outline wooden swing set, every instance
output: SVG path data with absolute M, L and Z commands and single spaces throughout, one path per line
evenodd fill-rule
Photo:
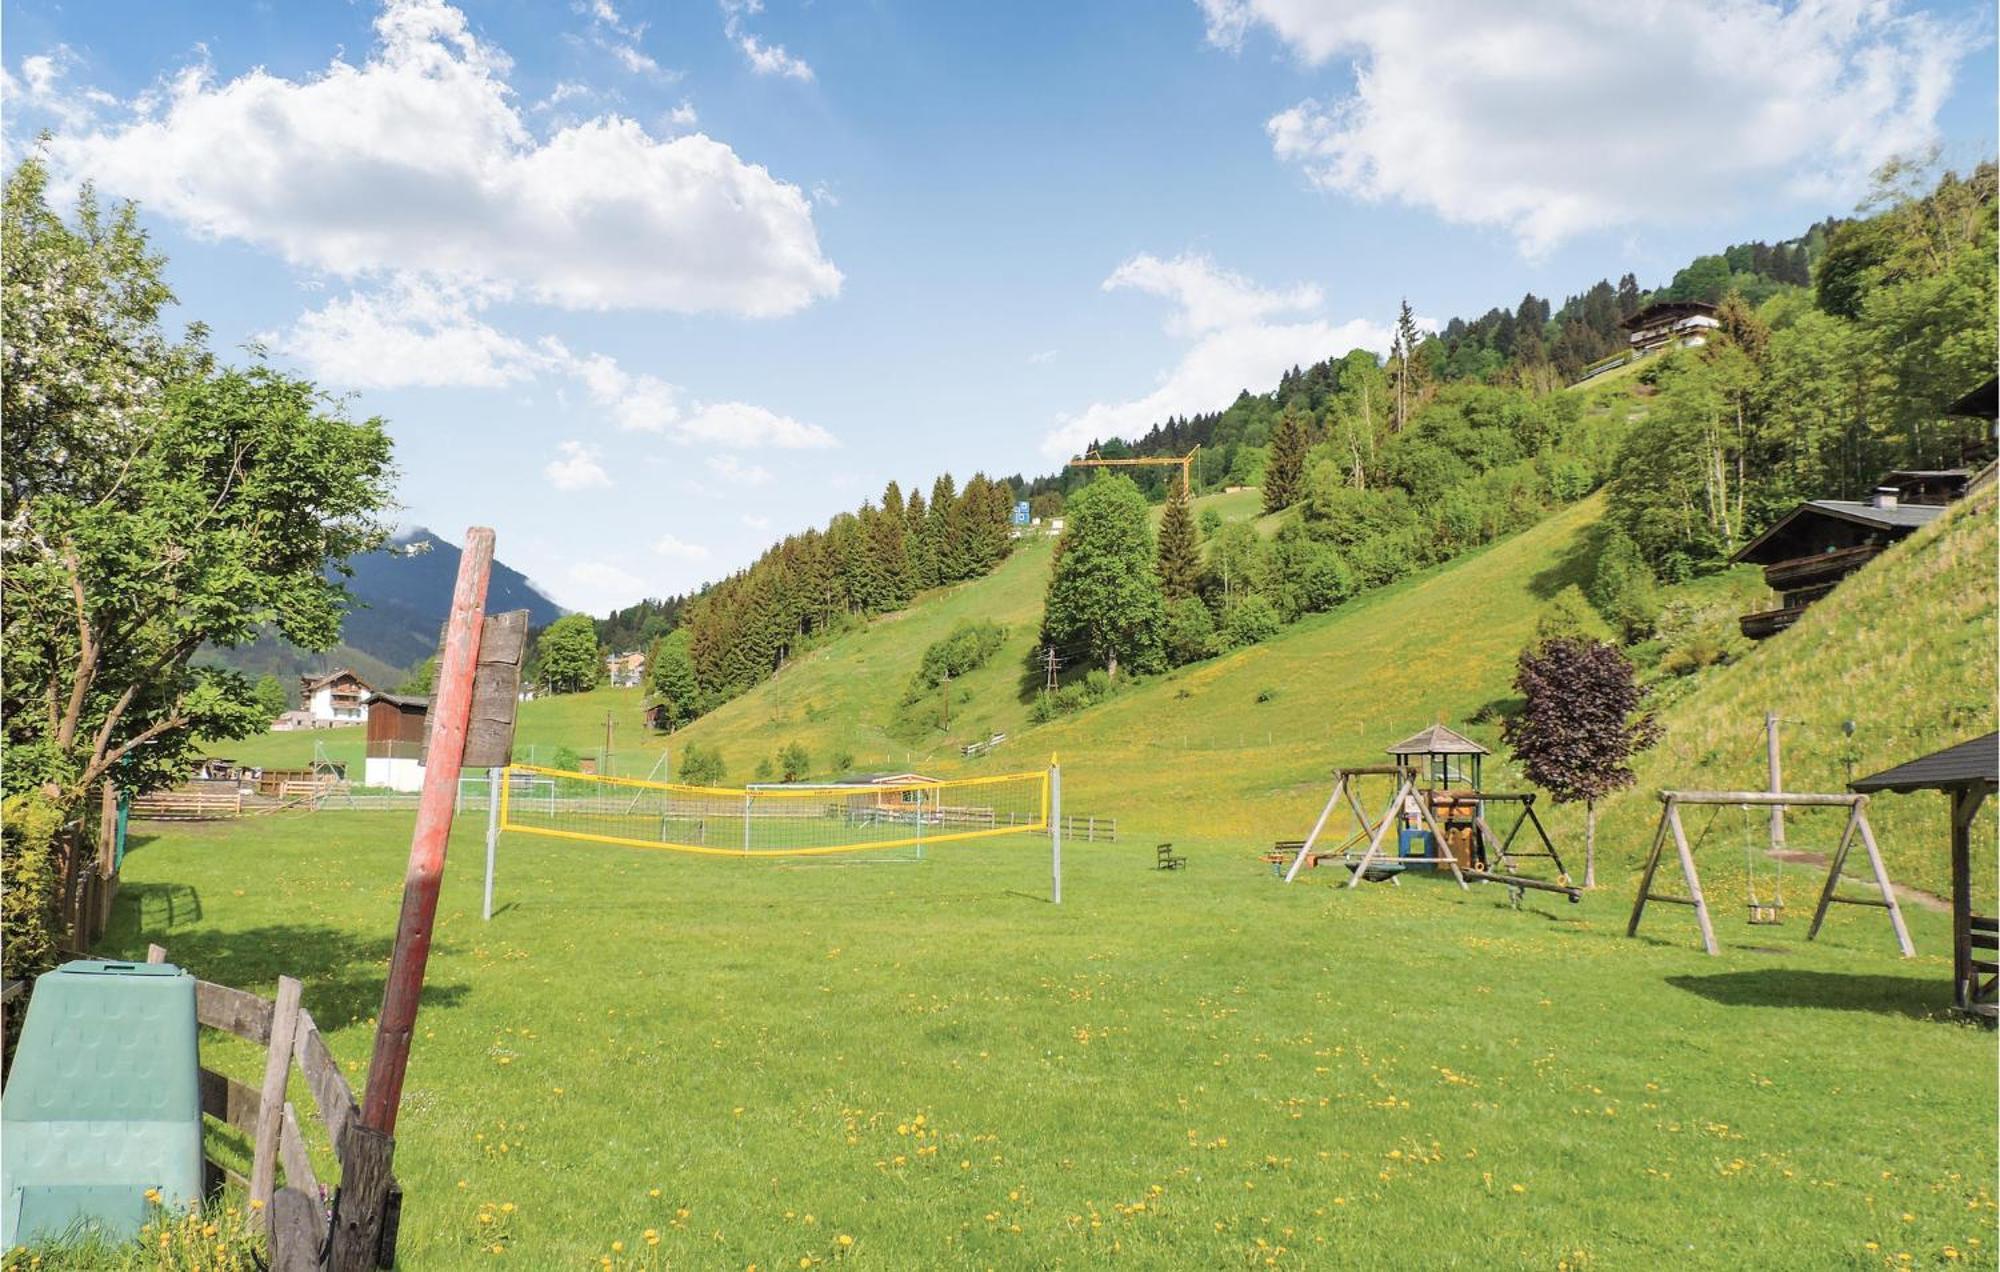
M 1831 857 L 1807 938 L 1816 938 L 1832 903 L 1886 909 L 1902 956 L 1913 957 L 1915 952 L 1866 813 L 1868 795 L 1725 791 L 1661 791 L 1662 812 L 1650 847 L 1626 935 L 1635 938 L 1648 901 L 1693 907 L 1706 953 L 1712 956 L 1719 953 L 1711 917 L 1694 860 L 1695 851 L 1706 836 L 1707 826 L 1691 845 L 1682 820 L 1682 807 L 1694 806 L 1785 809 L 1789 808 L 1842 807 L 1850 810 L 1838 845 Z M 1879 897 L 1843 896 L 1837 891 L 1848 855 L 1857 837 L 1866 851 Z M 1669 837 L 1674 845 L 1689 894 L 1682 896 L 1653 891 L 1655 878 Z M 1749 923 L 1760 925 L 1774 924 L 1782 919 L 1782 891 L 1767 899 L 1757 894 L 1753 871 L 1748 895 Z
M 1340 859 L 1352 873 L 1347 885 L 1351 889 L 1364 880 L 1397 882 L 1396 876 L 1413 865 L 1447 866 L 1461 889 L 1476 881 L 1503 883 L 1517 905 L 1527 889 L 1557 893 L 1579 903 L 1582 893 L 1570 884 L 1558 852 L 1534 810 L 1535 793 L 1427 792 L 1419 788 L 1419 772 L 1413 765 L 1395 764 L 1335 769 L 1331 793 L 1309 835 L 1300 843 L 1283 880 L 1291 884 L 1305 865 L 1328 859 Z M 1431 851 L 1420 855 L 1384 855 L 1384 840 L 1397 824 L 1429 831 Z M 1355 829 L 1335 849 L 1314 851 L 1334 811 L 1344 802 L 1354 817 Z M 1395 791 L 1380 813 L 1372 819 L 1359 793 L 1364 779 L 1391 777 Z M 1485 817 L 1488 804 L 1511 805 L 1520 810 L 1504 838 L 1496 834 Z M 1517 859 L 1544 858 L 1552 863 L 1558 875 L 1555 881 L 1519 874 Z M 1532 826 L 1542 850 L 1516 850 L 1514 844 L 1524 826 Z M 1463 857 L 1448 830 L 1467 830 L 1473 836 Z M 1440 822 L 1436 805 L 1447 807 L 1445 820 Z M 1365 841 L 1367 847 L 1357 858 L 1352 850 Z

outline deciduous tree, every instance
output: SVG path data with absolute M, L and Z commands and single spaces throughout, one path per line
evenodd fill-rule
M 1132 481 L 1122 475 L 1099 478 L 1068 500 L 1065 530 L 1058 542 L 1046 598 L 1042 641 L 1103 664 L 1108 676 L 1115 678 L 1120 665 L 1143 671 L 1156 667 L 1160 660 L 1164 608 L 1144 499 Z

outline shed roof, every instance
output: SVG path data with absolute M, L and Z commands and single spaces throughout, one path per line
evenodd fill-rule
M 1828 517 L 1876 529 L 1910 531 L 1926 525 L 1945 511 L 1944 506 L 1932 504 L 1899 504 L 1894 507 L 1877 507 L 1862 501 L 1829 500 L 1824 499 L 1805 502 L 1775 522 L 1731 557 L 1732 562 L 1765 563 L 1760 552 L 1766 543 L 1781 535 L 1786 528 L 1805 518 Z
M 1991 420 L 2000 415 L 2000 377 L 1995 377 L 1971 391 L 1946 409 L 1949 415 L 1975 417 Z
M 384 702 L 401 709 L 428 709 L 429 701 L 428 696 L 418 695 L 410 695 L 373 691 L 366 696 L 364 703 Z
M 1850 789 L 1858 793 L 1892 792 L 1903 793 L 1919 790 L 1948 789 L 1985 784 L 1989 786 L 2000 785 L 2000 732 L 1994 732 L 1912 760 L 1850 783 Z
M 1432 726 L 1386 749 L 1388 754 L 1399 756 L 1414 754 L 1492 754 L 1487 748 L 1440 723 Z

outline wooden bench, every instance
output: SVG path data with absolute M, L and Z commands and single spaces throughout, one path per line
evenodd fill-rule
M 1169 843 L 1162 843 L 1156 846 L 1156 870 L 1173 870 L 1183 868 L 1187 862 L 1187 857 L 1173 854 L 1173 845 Z

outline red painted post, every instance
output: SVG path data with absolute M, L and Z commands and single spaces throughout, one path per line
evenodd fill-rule
M 466 735 L 494 543 L 493 530 L 477 527 L 469 530 L 459 568 L 431 710 L 425 770 L 400 915 L 361 1113 L 361 1124 L 387 1135 L 393 1135 L 432 936 Z

